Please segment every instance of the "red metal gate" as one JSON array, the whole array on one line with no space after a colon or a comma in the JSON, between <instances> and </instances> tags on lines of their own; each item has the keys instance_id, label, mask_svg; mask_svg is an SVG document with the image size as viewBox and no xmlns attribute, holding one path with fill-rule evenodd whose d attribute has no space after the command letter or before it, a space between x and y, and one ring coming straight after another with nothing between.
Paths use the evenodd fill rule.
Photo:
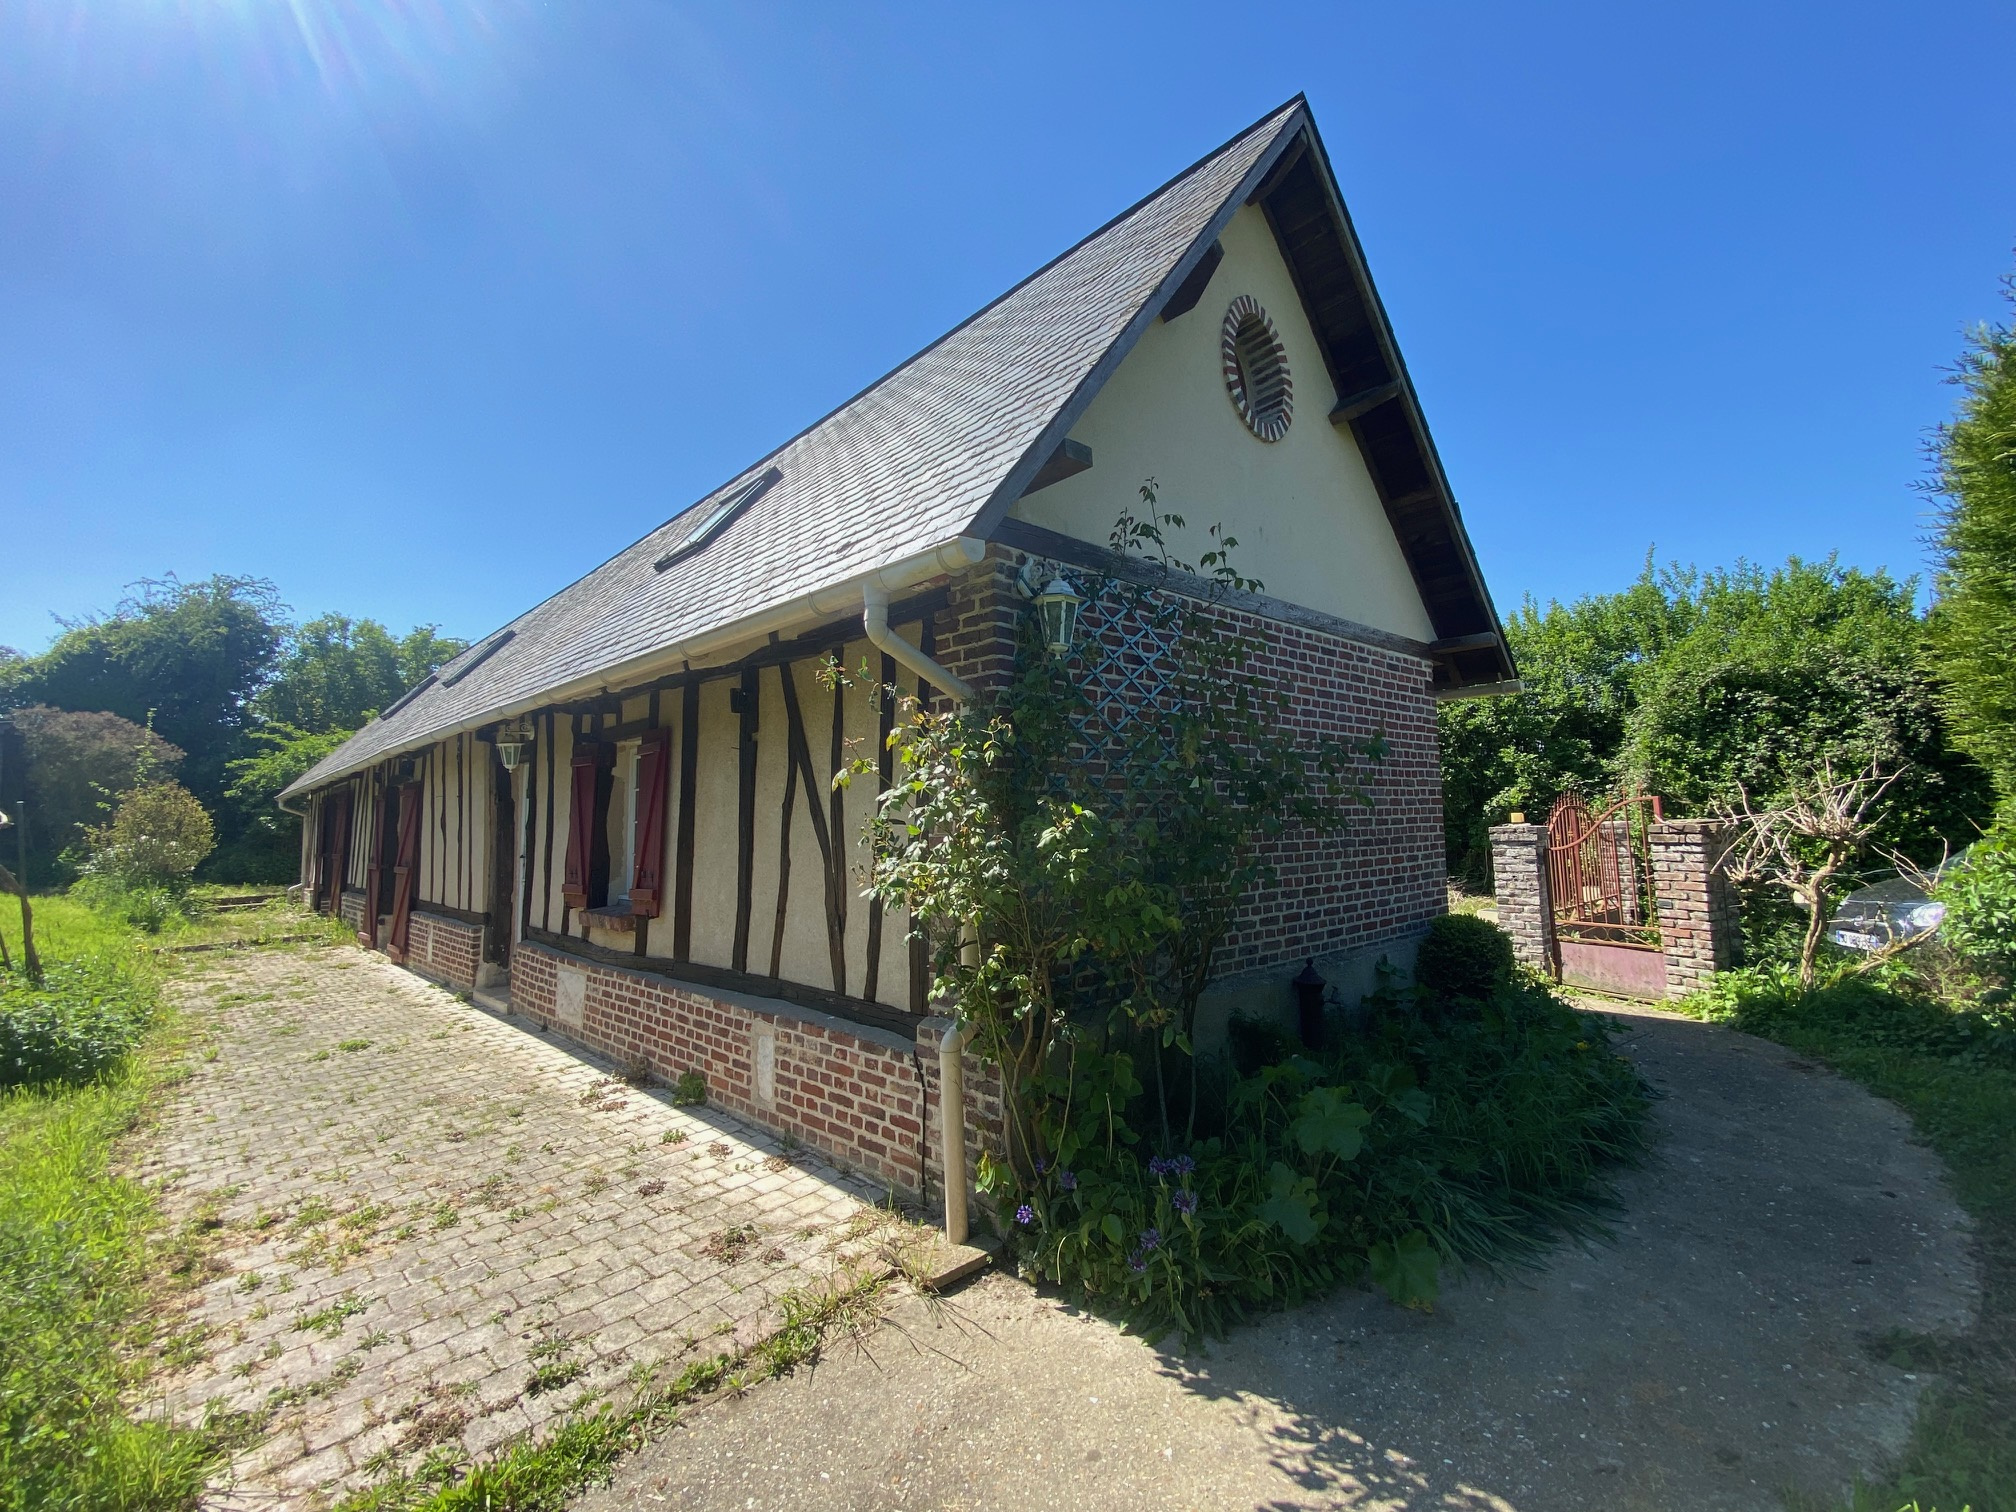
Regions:
<instances>
[{"instance_id":1,"label":"red metal gate","mask_svg":"<svg viewBox=\"0 0 2016 1512\"><path fill-rule=\"evenodd\" d=\"M1594 813L1580 795L1563 794L1550 812L1548 860L1555 961L1563 982L1623 996L1659 999L1665 995L1665 972L1649 843L1649 826L1663 818L1660 799L1649 795L1622 796Z\"/></svg>"}]
</instances>

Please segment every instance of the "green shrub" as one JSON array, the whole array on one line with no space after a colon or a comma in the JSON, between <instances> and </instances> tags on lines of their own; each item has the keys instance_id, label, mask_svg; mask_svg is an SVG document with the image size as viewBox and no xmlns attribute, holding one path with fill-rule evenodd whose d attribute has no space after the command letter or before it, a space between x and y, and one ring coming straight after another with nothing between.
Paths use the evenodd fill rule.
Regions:
<instances>
[{"instance_id":1,"label":"green shrub","mask_svg":"<svg viewBox=\"0 0 2016 1512\"><path fill-rule=\"evenodd\" d=\"M87 831L88 873L127 888L185 889L198 864L215 848L215 831L211 818L193 794L174 781L153 781L122 796L109 824Z\"/></svg>"},{"instance_id":2,"label":"green shrub","mask_svg":"<svg viewBox=\"0 0 2016 1512\"><path fill-rule=\"evenodd\" d=\"M44 983L38 988L19 975L0 975L0 1088L90 1081L117 1067L141 1037L149 1017L151 997L130 972L104 960L57 960L47 965Z\"/></svg>"},{"instance_id":3,"label":"green shrub","mask_svg":"<svg viewBox=\"0 0 2016 1512\"><path fill-rule=\"evenodd\" d=\"M1460 999L1479 1003L1490 999L1511 980L1515 964L1511 939L1493 923L1471 914L1448 914L1436 918L1418 950L1415 979L1440 1004Z\"/></svg>"},{"instance_id":4,"label":"green shrub","mask_svg":"<svg viewBox=\"0 0 2016 1512\"><path fill-rule=\"evenodd\" d=\"M1006 1166L983 1160L983 1181L1003 1213L1021 1267L1115 1309L1152 1336L1174 1328L1193 1338L1314 1294L1341 1280L1369 1279L1399 1303L1430 1305L1444 1264L1535 1257L1556 1233L1594 1226L1606 1201L1603 1170L1641 1149L1645 1091L1633 1068L1609 1050L1603 1020L1579 1014L1531 983L1503 987L1474 1017L1428 1022L1397 995L1375 1006L1370 1028L1312 1060L1298 1053L1229 1082L1222 1129L1180 1151L1145 1154L1126 1116L1145 1096L1130 1056L1079 1047L1073 1065L1045 1089L1065 1112L1036 1129L1042 1165L1033 1183L1017 1183Z\"/></svg>"},{"instance_id":5,"label":"green shrub","mask_svg":"<svg viewBox=\"0 0 2016 1512\"><path fill-rule=\"evenodd\" d=\"M1690 1002L1690 1010L1750 1033L1787 1043L1822 1042L1835 1049L1899 1051L1963 1062L2016 1069L2016 1016L2005 1006L1956 1005L1917 989L1913 979L1901 971L1886 977L1843 972L1809 990L1802 990L1793 969L1765 966L1717 974L1709 990Z\"/></svg>"},{"instance_id":6,"label":"green shrub","mask_svg":"<svg viewBox=\"0 0 2016 1512\"><path fill-rule=\"evenodd\" d=\"M704 1074L697 1069L689 1069L681 1074L673 1084L671 1100L675 1106L702 1106L707 1100L707 1088Z\"/></svg>"},{"instance_id":7,"label":"green shrub","mask_svg":"<svg viewBox=\"0 0 2016 1512\"><path fill-rule=\"evenodd\" d=\"M1948 909L1938 935L1947 946L1977 968L2000 977L2005 983L2016 976L2016 832L2001 829L1972 846L1962 863L1947 870L1934 894Z\"/></svg>"}]
</instances>

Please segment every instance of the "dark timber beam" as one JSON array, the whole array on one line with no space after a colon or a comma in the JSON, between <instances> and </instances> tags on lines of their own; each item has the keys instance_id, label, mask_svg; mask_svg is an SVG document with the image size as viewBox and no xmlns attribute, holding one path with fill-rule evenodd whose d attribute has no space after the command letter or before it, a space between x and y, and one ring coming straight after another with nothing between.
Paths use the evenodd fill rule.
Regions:
<instances>
[{"instance_id":1,"label":"dark timber beam","mask_svg":"<svg viewBox=\"0 0 2016 1512\"><path fill-rule=\"evenodd\" d=\"M1462 652L1496 648L1500 643L1500 636L1495 632L1482 632L1439 639L1431 643L1429 648L1431 652L1444 655Z\"/></svg>"},{"instance_id":2,"label":"dark timber beam","mask_svg":"<svg viewBox=\"0 0 2016 1512\"><path fill-rule=\"evenodd\" d=\"M1220 241L1214 239L1199 262L1171 295L1160 313L1160 320L1166 324L1189 312L1199 302L1215 272L1223 260L1224 250Z\"/></svg>"},{"instance_id":3,"label":"dark timber beam","mask_svg":"<svg viewBox=\"0 0 2016 1512\"><path fill-rule=\"evenodd\" d=\"M1024 491L1023 497L1090 469L1093 464L1092 451L1087 445L1066 438L1044 464Z\"/></svg>"},{"instance_id":4,"label":"dark timber beam","mask_svg":"<svg viewBox=\"0 0 2016 1512\"><path fill-rule=\"evenodd\" d=\"M1344 425L1356 420L1373 409L1399 396L1403 386L1396 380L1370 387L1340 400L1328 416L1333 425Z\"/></svg>"}]
</instances>

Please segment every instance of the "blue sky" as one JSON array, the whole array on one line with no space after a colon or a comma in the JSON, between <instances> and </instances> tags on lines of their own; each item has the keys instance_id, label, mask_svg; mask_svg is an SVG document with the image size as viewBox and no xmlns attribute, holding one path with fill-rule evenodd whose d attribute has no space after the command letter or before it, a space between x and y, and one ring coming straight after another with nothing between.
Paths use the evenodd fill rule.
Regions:
<instances>
[{"instance_id":1,"label":"blue sky","mask_svg":"<svg viewBox=\"0 0 2016 1512\"><path fill-rule=\"evenodd\" d=\"M1954 399L1942 378L1971 322L1997 317L2016 239L2016 115L2006 108L2016 6L1419 4L787 7L503 0L0 0L0 644L39 650L63 616L110 608L135 577L268 576L302 616L331 609L480 635L646 532L1285 97L1308 92L1498 601L1572 596L1628 581L1647 553L1702 564L1826 555L1909 574L1924 565L1923 439Z\"/></svg>"}]
</instances>

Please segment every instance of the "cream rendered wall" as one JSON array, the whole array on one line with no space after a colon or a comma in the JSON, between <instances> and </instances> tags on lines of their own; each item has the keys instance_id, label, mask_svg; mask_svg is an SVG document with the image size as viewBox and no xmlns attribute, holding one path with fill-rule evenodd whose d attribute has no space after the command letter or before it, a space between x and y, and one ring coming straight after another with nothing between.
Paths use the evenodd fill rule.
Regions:
<instances>
[{"instance_id":1,"label":"cream rendered wall","mask_svg":"<svg viewBox=\"0 0 2016 1512\"><path fill-rule=\"evenodd\" d=\"M739 718L729 707L730 680L703 683L700 692L699 746L696 774L695 833L691 935L691 959L714 966L732 967L738 852L737 821ZM649 944L654 950L671 950L671 900L669 896L662 926L654 921ZM668 849L676 858L676 827ZM676 793L678 760L675 753L673 781Z\"/></svg>"},{"instance_id":2,"label":"cream rendered wall","mask_svg":"<svg viewBox=\"0 0 2016 1512\"><path fill-rule=\"evenodd\" d=\"M1155 322L1104 386L1070 435L1093 450L1093 468L1017 501L1010 516L1103 545L1122 506L1136 506L1143 478L1156 478L1163 508L1186 518L1186 529L1171 536L1172 553L1192 562L1207 548L1206 528L1221 522L1239 542L1232 564L1245 576L1260 579L1269 595L1423 641L1435 638L1431 623L1349 429L1334 427L1326 417L1338 398L1288 270L1261 210L1244 206L1221 237L1225 255L1197 306L1171 323ZM1256 297L1272 319L1286 349L1294 391L1294 418L1284 439L1270 444L1252 435L1233 407L1222 378L1221 327L1227 307L1241 293Z\"/></svg>"}]
</instances>

